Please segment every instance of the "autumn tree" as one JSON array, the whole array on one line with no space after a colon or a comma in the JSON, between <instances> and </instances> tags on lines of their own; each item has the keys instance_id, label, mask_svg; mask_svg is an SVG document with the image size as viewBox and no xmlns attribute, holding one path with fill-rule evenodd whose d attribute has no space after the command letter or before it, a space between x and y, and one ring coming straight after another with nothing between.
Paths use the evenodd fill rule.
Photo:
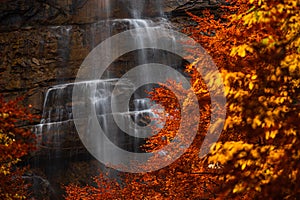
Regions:
<instances>
[{"instance_id":1,"label":"autumn tree","mask_svg":"<svg viewBox=\"0 0 300 200\"><path fill-rule=\"evenodd\" d=\"M199 25L191 30L195 38L209 50L215 61L220 68L224 78L228 103L228 116L225 123L224 136L230 135L230 140L224 138L213 147L209 161L215 163L220 163L226 176L226 188L222 191L224 195L245 193L252 198L281 199L296 199L300 195L299 180L299 129L299 109L300 41L300 2L296 0L290 1L255 0L250 1L236 1L238 8L227 23L220 24L212 19L209 23L200 17L192 15ZM213 38L204 34L212 30L219 30Z\"/></svg>"},{"instance_id":2,"label":"autumn tree","mask_svg":"<svg viewBox=\"0 0 300 200\"><path fill-rule=\"evenodd\" d=\"M197 70L197 66L205 64L205 60L198 58L194 51L190 53L195 57L195 62L188 65L186 70L190 74L194 93L197 95L201 116L198 130L189 130L189 126L183 127L184 131L197 131L196 138L186 153L173 163L165 168L149 173L125 176L123 185L118 192L116 199L134 198L139 199L200 199L204 198L217 199L297 199L300 194L299 174L300 164L299 116L300 52L300 0L285 0L281 1L267 0L233 0L230 6L222 6L217 12L205 10L200 17L190 13L189 14L198 25L185 28L184 32L189 34L209 52L222 74L227 102L227 117L225 121L224 129L219 141L212 146L210 154L204 158L199 158L199 146L207 144L202 144L209 122L210 109L209 92ZM157 150L173 141L178 129L180 121L180 114L178 102L171 91L161 87L152 92L152 99L165 107L165 111L169 114L164 127L158 134L149 139L144 147L147 152ZM193 107L189 101L189 94L180 85L170 82L173 90L180 90L182 95L186 99L184 105L190 113L190 123L198 123L199 119L195 117ZM154 165L173 153L167 151L165 155L153 157L148 161ZM67 192L70 200L74 192L72 189ZM91 191L95 191L101 184L97 187L87 186ZM181 142L185 143L185 138L180 138Z\"/></svg>"},{"instance_id":3,"label":"autumn tree","mask_svg":"<svg viewBox=\"0 0 300 200\"><path fill-rule=\"evenodd\" d=\"M199 147L207 130L209 118L209 102L206 97L203 105L200 109L203 114L196 122L201 121L199 134L196 135L194 142L180 158L170 165L159 170L146 173L134 174L120 173L121 183L116 185L116 182L102 174L95 178L95 186L80 186L72 184L66 187L67 194L66 199L148 199L183 199L192 198L196 199L207 198L215 198L214 187L218 186L217 176L210 176L215 174L214 170L206 169L201 165L201 159L198 155ZM169 86L172 87L172 91L164 87L159 88L152 93L152 100L159 102L165 108L165 112L168 113L165 126L158 134L148 140L143 147L145 151L150 152L158 150L174 141L175 134L177 134L181 118L180 116L179 103L174 94L176 90L181 92L179 98L186 97L188 94L181 85L178 85L173 82L169 82ZM152 167L166 161L175 153L171 151L167 152L165 151L150 158L147 162ZM190 142L185 140L187 139L180 136L178 143L174 148L182 148ZM190 110L195 106L186 104L187 107L186 111L192 115L192 112L199 112L199 110ZM195 130L191 130L189 126L184 126L183 131L187 132L192 131L197 132L198 125ZM136 164L136 168L148 169L145 165ZM193 124L194 122L189 120Z\"/></svg>"},{"instance_id":4,"label":"autumn tree","mask_svg":"<svg viewBox=\"0 0 300 200\"><path fill-rule=\"evenodd\" d=\"M0 99L0 166L0 199L25 199L28 194L28 190L27 185L22 178L25 168L18 167L17 165L21 160L25 156L31 151L35 148L34 141L34 136L31 131L20 127L30 121L36 117L29 113L28 109L24 108L20 103L20 99L15 100L6 102L2 96Z\"/></svg>"}]
</instances>

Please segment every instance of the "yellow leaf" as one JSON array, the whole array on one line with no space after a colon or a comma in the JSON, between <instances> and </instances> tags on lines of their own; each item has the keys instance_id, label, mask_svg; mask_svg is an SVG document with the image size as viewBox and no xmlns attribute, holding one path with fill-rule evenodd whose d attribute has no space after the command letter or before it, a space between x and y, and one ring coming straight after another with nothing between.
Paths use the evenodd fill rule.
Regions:
<instances>
[{"instance_id":1,"label":"yellow leaf","mask_svg":"<svg viewBox=\"0 0 300 200\"><path fill-rule=\"evenodd\" d=\"M235 186L233 190L233 193L238 193L244 190L244 185L243 187L242 183L240 183L236 185Z\"/></svg>"},{"instance_id":2,"label":"yellow leaf","mask_svg":"<svg viewBox=\"0 0 300 200\"><path fill-rule=\"evenodd\" d=\"M241 48L240 48L237 53L238 53L239 56L244 57L246 56L246 52L245 49Z\"/></svg>"},{"instance_id":3,"label":"yellow leaf","mask_svg":"<svg viewBox=\"0 0 300 200\"><path fill-rule=\"evenodd\" d=\"M269 38L265 38L261 40L261 43L264 45L268 45L269 41Z\"/></svg>"},{"instance_id":4,"label":"yellow leaf","mask_svg":"<svg viewBox=\"0 0 300 200\"><path fill-rule=\"evenodd\" d=\"M276 81L277 79L275 75L272 75L271 78L272 81Z\"/></svg>"},{"instance_id":5,"label":"yellow leaf","mask_svg":"<svg viewBox=\"0 0 300 200\"><path fill-rule=\"evenodd\" d=\"M254 75L250 78L253 80L257 79L257 75Z\"/></svg>"},{"instance_id":6,"label":"yellow leaf","mask_svg":"<svg viewBox=\"0 0 300 200\"><path fill-rule=\"evenodd\" d=\"M289 66L289 71L292 73L296 71L297 65L293 64Z\"/></svg>"},{"instance_id":7,"label":"yellow leaf","mask_svg":"<svg viewBox=\"0 0 300 200\"><path fill-rule=\"evenodd\" d=\"M254 87L254 85L251 81L249 84L249 88L251 91Z\"/></svg>"},{"instance_id":8,"label":"yellow leaf","mask_svg":"<svg viewBox=\"0 0 300 200\"><path fill-rule=\"evenodd\" d=\"M265 135L265 139L268 140L270 136L270 131L267 131Z\"/></svg>"},{"instance_id":9,"label":"yellow leaf","mask_svg":"<svg viewBox=\"0 0 300 200\"><path fill-rule=\"evenodd\" d=\"M246 166L246 163L243 163L241 167L241 170L244 170Z\"/></svg>"},{"instance_id":10,"label":"yellow leaf","mask_svg":"<svg viewBox=\"0 0 300 200\"><path fill-rule=\"evenodd\" d=\"M255 189L256 191L261 192L261 187L260 186L256 186Z\"/></svg>"}]
</instances>

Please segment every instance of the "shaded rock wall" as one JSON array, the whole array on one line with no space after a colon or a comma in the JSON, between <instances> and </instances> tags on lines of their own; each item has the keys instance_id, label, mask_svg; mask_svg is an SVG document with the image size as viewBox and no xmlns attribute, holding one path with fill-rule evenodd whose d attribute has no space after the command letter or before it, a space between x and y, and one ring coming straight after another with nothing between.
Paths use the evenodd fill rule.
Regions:
<instances>
[{"instance_id":1,"label":"shaded rock wall","mask_svg":"<svg viewBox=\"0 0 300 200\"><path fill-rule=\"evenodd\" d=\"M33 104L35 109L40 112L42 108L44 95L46 88L63 80L67 80L75 76L81 58L82 58L89 52L88 45L83 45L82 37L78 36L82 30L77 27L69 26L48 26L44 27L40 27L27 29L22 29L9 32L0 33L0 46L1 50L0 65L0 89L1 93L10 94L15 94L28 95L28 103Z\"/></svg>"}]
</instances>

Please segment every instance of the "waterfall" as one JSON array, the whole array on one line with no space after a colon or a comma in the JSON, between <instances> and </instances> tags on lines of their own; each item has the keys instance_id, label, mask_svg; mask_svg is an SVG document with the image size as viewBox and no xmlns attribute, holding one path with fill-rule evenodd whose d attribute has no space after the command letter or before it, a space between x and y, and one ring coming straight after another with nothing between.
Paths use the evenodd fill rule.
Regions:
<instances>
[{"instance_id":1,"label":"waterfall","mask_svg":"<svg viewBox=\"0 0 300 200\"><path fill-rule=\"evenodd\" d=\"M99 122L103 127L110 138L117 138L114 142L121 146L125 139L115 136L119 133L124 134L118 127L113 121L111 114L110 104L112 92L114 88L114 84L119 80L115 73L115 69L108 70L105 79L97 80L87 80L77 83L68 83L52 86L47 90L45 97L41 122L35 128L35 132L39 139L38 144L42 148L49 148L57 156L63 156L59 152L64 151L68 148L72 150L70 141L64 141L70 134L70 138L76 137L76 131L74 125L72 111L72 106L85 106L84 101L92 101L92 104L96 109ZM128 90L135 91L133 96L132 103L130 103L130 112L118 113L124 118L131 118L138 124L147 124L143 116L148 116L153 115L151 108L151 103L146 92L151 90L156 85L147 85L140 88L134 88L129 85L124 85L124 91L120 91L120 95ZM152 49L141 49L129 55L135 66L150 63L159 63L178 68L181 64L181 60L174 56L164 52ZM151 27L159 26L164 27L169 26L167 19L159 17L154 20L146 19L118 19L110 20L111 24L115 25L121 23L129 29ZM79 99L77 105L73 105L72 98L72 92L74 85L79 86L84 92L96 88L93 99ZM150 78L147 71L143 71L136 75L141 79L146 80ZM141 140L134 139L134 145L128 149L135 152ZM70 146L66 146L61 150L61 145L69 142ZM136 40L142 44L143 40L141 37ZM145 36L151 39L151 35ZM138 7L142 5L139 2ZM129 68L135 67L130 65ZM154 38L152 42L156 42ZM82 116L83 118L89 116ZM108 126L111 130L107 129Z\"/></svg>"},{"instance_id":2,"label":"waterfall","mask_svg":"<svg viewBox=\"0 0 300 200\"><path fill-rule=\"evenodd\" d=\"M142 152L140 145L145 141L143 138L135 137L135 133L129 135L122 130L114 120L113 114L118 115L122 122L123 126L126 126L128 121L132 120L137 126L142 127L146 126L151 123L150 117L157 117L152 110L157 107L149 100L147 92L158 86L154 84L136 88L129 82L124 81L119 87L119 92L113 91L120 78L119 72L125 73L136 66L149 63L158 63L170 66L176 69L182 67L182 59L175 55L164 51L146 48L131 52L118 58L106 71L104 76L97 80L84 79L80 82L70 83L70 82L52 86L46 92L44 101L42 117L40 123L34 127L38 140L38 146L39 152L46 161L52 167L46 175L51 177L47 179L53 180L57 177L55 165L65 167L69 165L61 164L68 162L68 158L73 157L86 156L88 153L78 136L76 128L73 120L82 121L82 127L85 131L89 130L89 123L90 117L84 113L78 118L74 119L72 111L75 108L90 110L92 105L95 109L98 122L104 131L109 140L119 147L127 151L134 152ZM167 19L164 16L160 5L162 0L155 0L152 3L157 11L157 16L151 19L144 19L143 13L147 11L147 6L146 1L138 0L123 1L130 13L132 18L118 19L108 19L104 21L100 21L90 25L90 30L92 33L90 40L92 48L96 46L97 31L101 26L106 25L110 26L109 33L102 34L109 36L127 30L150 27L163 27L167 28L171 26ZM134 93L128 105L130 109L125 112L113 113L111 106L112 99L117 101L128 92ZM154 42L159 42L149 33L135 39L143 46L143 37L147 37ZM74 87L78 88L85 95L79 96L75 99L72 95ZM150 78L147 71L144 71L136 76L141 79L146 80ZM106 11L111 12L109 0L105 0ZM123 68L118 67L119 63L122 63ZM100 38L101 42L107 38ZM67 34L71 34L68 28ZM88 94L91 90L94 94ZM64 176L62 171L60 176ZM172 77L176 80L178 77Z\"/></svg>"}]
</instances>

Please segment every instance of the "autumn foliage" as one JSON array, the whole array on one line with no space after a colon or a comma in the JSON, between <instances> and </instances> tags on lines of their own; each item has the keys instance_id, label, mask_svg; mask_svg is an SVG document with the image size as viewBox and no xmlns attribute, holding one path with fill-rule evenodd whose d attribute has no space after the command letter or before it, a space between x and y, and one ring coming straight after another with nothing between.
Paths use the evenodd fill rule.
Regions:
<instances>
[{"instance_id":1,"label":"autumn foliage","mask_svg":"<svg viewBox=\"0 0 300 200\"><path fill-rule=\"evenodd\" d=\"M228 116L225 123L223 136L227 136L231 139L223 137L221 141L213 146L209 162L219 163L226 178L226 183L221 193L226 196L230 194L247 194L250 198L281 199L294 199L299 197L299 137L299 102L300 48L300 20L299 1L261 1L239 1L230 9L234 14L222 20L231 20L226 23L220 23L213 20L209 22L191 14L194 20L198 22L198 26L186 31L192 32L194 37L209 51L222 72L224 79L225 91L228 102ZM199 33L211 30L218 30L213 38Z\"/></svg>"},{"instance_id":2,"label":"autumn foliage","mask_svg":"<svg viewBox=\"0 0 300 200\"><path fill-rule=\"evenodd\" d=\"M28 194L28 188L23 179L22 178L25 168L21 168L16 165L21 161L21 159L26 155L35 148L34 141L34 135L28 130L20 127L35 118L27 109L21 106L20 101L21 99L16 100L7 102L1 97L0 98L0 162L0 199L25 199Z\"/></svg>"},{"instance_id":3,"label":"autumn foliage","mask_svg":"<svg viewBox=\"0 0 300 200\"><path fill-rule=\"evenodd\" d=\"M209 155L204 158L199 158L199 149L206 133L209 124L210 112L209 92L196 69L197 64L203 62L195 52L191 52L196 62L187 66L187 72L190 73L194 92L198 98L201 116L199 127L195 140L183 156L170 165L158 171L142 174L133 175L127 174L123 178L123 184L110 193L106 199L298 199L300 195L300 143L299 134L300 126L299 122L300 92L300 0L284 0L280 1L270 0L236 0L231 2L231 6L221 6L217 13L206 10L199 16L189 13L190 17L197 22L196 26L186 27L184 32L190 35L205 48L212 57L222 75L227 101L227 117L224 123L223 132L218 142L214 144ZM161 87L152 92L152 99L164 106L168 116L165 126L160 133L149 139L144 147L148 151L156 150L172 141L177 132L180 121L180 113L178 109L178 103L171 91ZM100 190L101 198L105 199L106 192L101 191L102 183L97 179L97 186L78 187L73 186L67 188L67 199L79 199L86 195ZM191 106L188 101L189 96L180 85L170 82L173 88L181 91L182 96L186 98L185 106ZM163 160L167 154L161 157L153 157L148 161L154 164ZM193 113L199 111L191 110L189 122L199 122ZM107 184L108 182L100 176L100 180ZM185 131L196 131L183 127ZM117 195L112 198L109 195Z\"/></svg>"}]
</instances>

